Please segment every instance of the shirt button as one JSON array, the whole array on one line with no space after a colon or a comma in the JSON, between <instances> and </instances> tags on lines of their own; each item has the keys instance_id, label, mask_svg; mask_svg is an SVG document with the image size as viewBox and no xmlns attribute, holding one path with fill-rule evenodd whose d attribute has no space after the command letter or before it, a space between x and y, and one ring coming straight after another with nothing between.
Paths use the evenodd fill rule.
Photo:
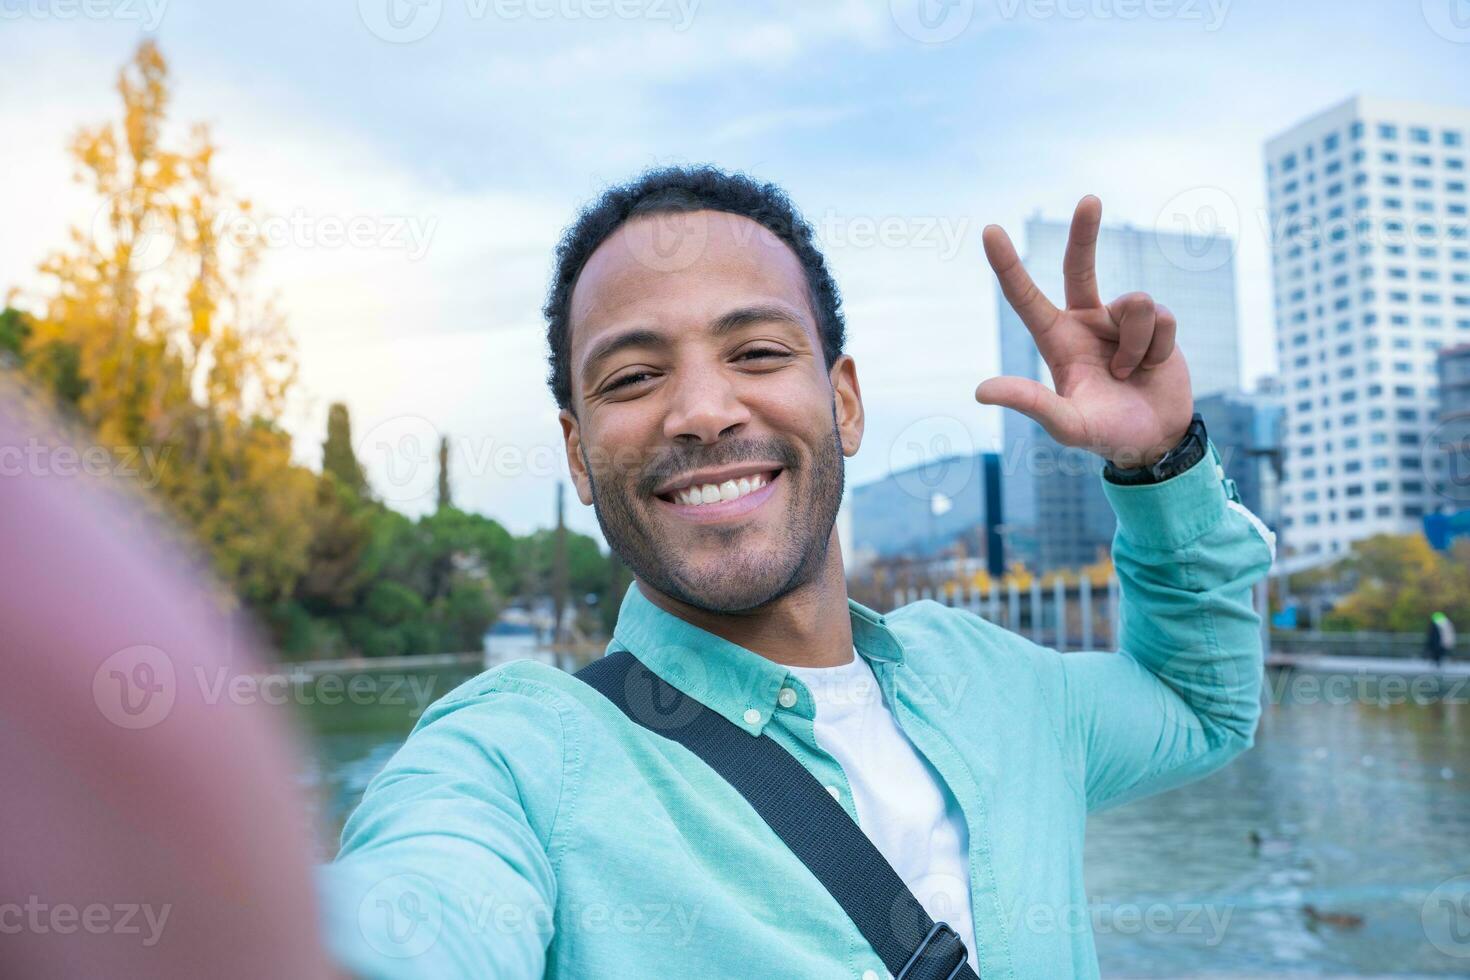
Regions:
<instances>
[{"instance_id":1,"label":"shirt button","mask_svg":"<svg viewBox=\"0 0 1470 980\"><path fill-rule=\"evenodd\" d=\"M1225 471L1222 465L1217 464L1215 468L1216 472L1218 478L1223 479L1225 476Z\"/></svg>"},{"instance_id":2,"label":"shirt button","mask_svg":"<svg viewBox=\"0 0 1470 980\"><path fill-rule=\"evenodd\" d=\"M759 723L761 719L761 713L756 709L752 708L746 710L743 715L743 719L747 724L754 725Z\"/></svg>"},{"instance_id":3,"label":"shirt button","mask_svg":"<svg viewBox=\"0 0 1470 980\"><path fill-rule=\"evenodd\" d=\"M861 980L879 980L879 975L876 971L869 969L862 974Z\"/></svg>"},{"instance_id":4,"label":"shirt button","mask_svg":"<svg viewBox=\"0 0 1470 980\"><path fill-rule=\"evenodd\" d=\"M778 697L778 701L781 706L788 708L792 707L797 703L798 697L797 693L794 689L787 687L783 687L779 692Z\"/></svg>"},{"instance_id":5,"label":"shirt button","mask_svg":"<svg viewBox=\"0 0 1470 980\"><path fill-rule=\"evenodd\" d=\"M838 787L834 785L828 785L824 787L834 799L840 802L841 793Z\"/></svg>"}]
</instances>

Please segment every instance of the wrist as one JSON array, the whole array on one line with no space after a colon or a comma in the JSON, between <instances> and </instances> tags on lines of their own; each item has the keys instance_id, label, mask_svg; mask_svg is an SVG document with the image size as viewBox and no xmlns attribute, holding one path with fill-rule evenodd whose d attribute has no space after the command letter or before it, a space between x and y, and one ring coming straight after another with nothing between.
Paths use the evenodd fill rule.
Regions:
<instances>
[{"instance_id":1,"label":"wrist","mask_svg":"<svg viewBox=\"0 0 1470 980\"><path fill-rule=\"evenodd\" d=\"M1124 485L1148 484L1161 482L1186 470L1203 458L1207 451L1208 438L1202 418L1198 413L1194 413L1187 427L1171 441L1153 449L1123 451L1109 457L1104 468L1104 476L1111 482Z\"/></svg>"}]
</instances>

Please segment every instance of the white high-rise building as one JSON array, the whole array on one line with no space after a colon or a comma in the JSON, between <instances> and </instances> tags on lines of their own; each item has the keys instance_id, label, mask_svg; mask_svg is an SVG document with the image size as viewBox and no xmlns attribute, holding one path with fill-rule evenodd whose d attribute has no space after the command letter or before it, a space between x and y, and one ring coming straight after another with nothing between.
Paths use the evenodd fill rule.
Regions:
<instances>
[{"instance_id":1,"label":"white high-rise building","mask_svg":"<svg viewBox=\"0 0 1470 980\"><path fill-rule=\"evenodd\" d=\"M1346 553L1352 541L1379 533L1413 533L1432 502L1432 473L1425 472L1425 440L1434 423L1437 350L1470 339L1470 241L1467 237L1467 143L1470 139L1470 108L1437 106L1355 97L1308 119L1267 143L1266 152L1278 350L1286 413L1282 506L1285 555Z\"/></svg>"}]
</instances>

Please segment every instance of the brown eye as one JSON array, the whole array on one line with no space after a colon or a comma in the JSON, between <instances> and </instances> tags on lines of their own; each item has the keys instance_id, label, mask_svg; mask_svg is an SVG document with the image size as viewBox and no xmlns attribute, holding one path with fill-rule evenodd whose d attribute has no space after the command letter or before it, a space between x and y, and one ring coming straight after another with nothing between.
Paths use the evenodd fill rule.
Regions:
<instances>
[{"instance_id":1,"label":"brown eye","mask_svg":"<svg viewBox=\"0 0 1470 980\"><path fill-rule=\"evenodd\" d=\"M634 372L615 379L604 387L603 392L610 392L636 384L653 376L647 372Z\"/></svg>"}]
</instances>

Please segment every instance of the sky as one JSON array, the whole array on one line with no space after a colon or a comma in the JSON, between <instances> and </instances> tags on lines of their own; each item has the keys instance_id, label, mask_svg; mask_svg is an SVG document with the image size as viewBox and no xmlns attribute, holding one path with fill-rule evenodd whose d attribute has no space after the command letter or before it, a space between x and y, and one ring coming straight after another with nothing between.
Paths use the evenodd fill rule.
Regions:
<instances>
[{"instance_id":1,"label":"sky","mask_svg":"<svg viewBox=\"0 0 1470 980\"><path fill-rule=\"evenodd\" d=\"M98 205L72 182L65 146L77 126L117 118L114 77L141 37L155 37L172 68L175 124L209 122L219 145L219 172L267 215L262 290L274 296L296 339L301 375L287 421L301 461L318 466L328 404L348 404L359 449L380 496L410 514L432 507L437 438L450 438L455 501L523 533L552 522L554 486L566 471L555 407L544 385L544 324L540 315L555 242L580 205L650 165L711 162L781 184L816 228L841 289L868 420L863 448L848 463L848 483L863 483L935 455L999 448L1000 410L974 403L974 386L998 372L996 289L979 244L984 224L1001 223L1017 237L1028 214L1065 218L1083 193L1100 195L1106 221L1171 229L1224 227L1234 235L1244 384L1275 369L1262 144L1270 137L1355 94L1441 103L1470 103L1470 0L906 0L766 2L759 0L260 0L247 4L191 0L0 0L0 294L19 288L22 306L46 288L35 267L74 224L87 228ZM570 526L596 534L595 516L568 493ZM1189 324L1178 333L1187 360Z\"/></svg>"}]
</instances>

